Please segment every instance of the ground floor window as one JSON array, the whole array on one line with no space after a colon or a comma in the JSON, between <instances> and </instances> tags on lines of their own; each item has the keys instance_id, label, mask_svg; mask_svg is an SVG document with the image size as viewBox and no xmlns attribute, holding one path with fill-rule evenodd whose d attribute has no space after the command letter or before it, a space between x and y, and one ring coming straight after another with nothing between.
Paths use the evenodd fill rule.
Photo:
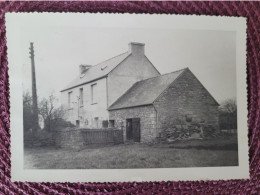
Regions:
<instances>
[{"instance_id":1,"label":"ground floor window","mask_svg":"<svg viewBox=\"0 0 260 195\"><path fill-rule=\"evenodd\" d=\"M105 120L103 121L102 122L102 127L104 128L108 128L108 122L109 121Z\"/></svg>"},{"instance_id":2,"label":"ground floor window","mask_svg":"<svg viewBox=\"0 0 260 195\"><path fill-rule=\"evenodd\" d=\"M109 120L109 127L113 127L111 128L115 127L115 121L113 120Z\"/></svg>"},{"instance_id":3,"label":"ground floor window","mask_svg":"<svg viewBox=\"0 0 260 195\"><path fill-rule=\"evenodd\" d=\"M95 128L98 128L98 125L99 119L100 118L96 117L94 119L94 124Z\"/></svg>"}]
</instances>

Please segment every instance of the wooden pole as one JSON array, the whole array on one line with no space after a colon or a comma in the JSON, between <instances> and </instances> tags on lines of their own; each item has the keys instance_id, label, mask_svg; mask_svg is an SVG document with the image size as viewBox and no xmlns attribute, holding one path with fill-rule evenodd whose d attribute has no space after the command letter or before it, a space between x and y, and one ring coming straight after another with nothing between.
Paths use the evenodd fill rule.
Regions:
<instances>
[{"instance_id":1,"label":"wooden pole","mask_svg":"<svg viewBox=\"0 0 260 195\"><path fill-rule=\"evenodd\" d=\"M34 134L39 128L39 127L38 110L37 96L36 79L35 68L34 51L34 46L32 42L30 44L30 53L31 65L32 81L32 93L33 109L33 127L32 129Z\"/></svg>"}]
</instances>

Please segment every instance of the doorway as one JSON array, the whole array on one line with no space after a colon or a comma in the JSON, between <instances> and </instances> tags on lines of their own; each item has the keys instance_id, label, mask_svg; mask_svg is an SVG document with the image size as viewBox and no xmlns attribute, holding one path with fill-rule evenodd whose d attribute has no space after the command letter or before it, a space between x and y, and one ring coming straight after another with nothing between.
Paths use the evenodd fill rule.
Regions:
<instances>
[{"instance_id":1,"label":"doorway","mask_svg":"<svg viewBox=\"0 0 260 195\"><path fill-rule=\"evenodd\" d=\"M135 142L140 142L140 118L129 118L131 119L126 119L126 139L129 140L133 140Z\"/></svg>"},{"instance_id":2,"label":"doorway","mask_svg":"<svg viewBox=\"0 0 260 195\"><path fill-rule=\"evenodd\" d=\"M76 127L79 128L80 126L80 120L76 120Z\"/></svg>"}]
</instances>

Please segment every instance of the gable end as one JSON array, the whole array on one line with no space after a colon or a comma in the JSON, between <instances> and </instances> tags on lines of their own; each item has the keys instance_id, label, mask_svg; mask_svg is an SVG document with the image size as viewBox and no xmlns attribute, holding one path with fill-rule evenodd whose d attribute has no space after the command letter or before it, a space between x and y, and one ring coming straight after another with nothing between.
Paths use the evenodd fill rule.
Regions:
<instances>
[{"instance_id":1,"label":"gable end","mask_svg":"<svg viewBox=\"0 0 260 195\"><path fill-rule=\"evenodd\" d=\"M183 71L171 84L163 91L162 92L153 102L153 103L157 101L164 93L166 91L174 84L176 80L179 80L177 79L181 77L182 74L183 76L183 73L189 68L185 68L184 70L183 68ZM180 69L179 71L181 71Z\"/></svg>"},{"instance_id":2,"label":"gable end","mask_svg":"<svg viewBox=\"0 0 260 195\"><path fill-rule=\"evenodd\" d=\"M173 87L178 84L178 81L188 73L189 74L194 78L192 79L195 79L198 83L211 99L217 107L218 105L219 107L219 104L215 99L204 86L195 75L191 72L189 68L185 68L183 72L165 89L154 101L153 103L154 103L160 99L169 88Z\"/></svg>"}]
</instances>

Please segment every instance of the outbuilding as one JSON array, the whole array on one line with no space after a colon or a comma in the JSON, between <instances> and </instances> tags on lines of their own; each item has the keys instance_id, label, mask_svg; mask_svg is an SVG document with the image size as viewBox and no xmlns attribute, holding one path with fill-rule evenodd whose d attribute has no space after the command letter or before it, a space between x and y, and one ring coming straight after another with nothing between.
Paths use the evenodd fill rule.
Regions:
<instances>
[{"instance_id":1,"label":"outbuilding","mask_svg":"<svg viewBox=\"0 0 260 195\"><path fill-rule=\"evenodd\" d=\"M109 119L115 121L115 126L124 130L124 140L132 140L136 142L152 142L159 138L166 140L168 131L176 131L180 125L189 125L198 123L202 123L208 125L215 131L219 131L218 116L218 108L219 104L217 102L196 77L188 68L186 68L181 70L166 74L150 78L137 82L131 87L108 108L109 114Z\"/></svg>"}]
</instances>

